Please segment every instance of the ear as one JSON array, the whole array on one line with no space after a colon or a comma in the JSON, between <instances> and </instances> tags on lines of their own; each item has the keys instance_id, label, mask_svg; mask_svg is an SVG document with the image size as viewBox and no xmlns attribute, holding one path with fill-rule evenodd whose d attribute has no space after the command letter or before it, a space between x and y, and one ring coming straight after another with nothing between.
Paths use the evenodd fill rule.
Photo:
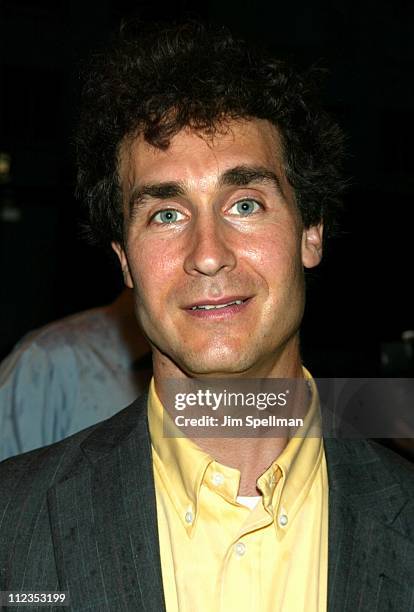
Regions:
<instances>
[{"instance_id":1,"label":"ear","mask_svg":"<svg viewBox=\"0 0 414 612\"><path fill-rule=\"evenodd\" d=\"M125 284L128 287L132 289L134 285L132 279L126 254L124 248L117 242L111 242L112 249L114 250L118 257L120 262Z\"/></svg>"},{"instance_id":2,"label":"ear","mask_svg":"<svg viewBox=\"0 0 414 612\"><path fill-rule=\"evenodd\" d=\"M320 223L303 229L301 248L302 256L302 262L305 268L311 268L317 266L320 262L322 258L322 246L323 224L321 221Z\"/></svg>"}]
</instances>

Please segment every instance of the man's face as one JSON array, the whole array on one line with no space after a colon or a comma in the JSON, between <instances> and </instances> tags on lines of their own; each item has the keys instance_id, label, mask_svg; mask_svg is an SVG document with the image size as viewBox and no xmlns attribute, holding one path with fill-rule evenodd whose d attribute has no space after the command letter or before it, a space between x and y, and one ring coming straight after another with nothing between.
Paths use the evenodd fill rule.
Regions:
<instances>
[{"instance_id":1,"label":"man's face","mask_svg":"<svg viewBox=\"0 0 414 612\"><path fill-rule=\"evenodd\" d=\"M184 129L173 138L167 150L161 151L140 138L124 146L121 155L120 173L125 205L125 250L115 244L127 285L134 288L137 316L154 349L154 369L159 375L172 376L222 375L271 376L277 366L298 356L298 331L304 308L304 268L319 264L321 253L321 227L304 229L294 199L294 195L283 170L281 143L276 129L265 120L231 121L226 132L212 138ZM295 375L287 369L285 375Z\"/></svg>"}]
</instances>

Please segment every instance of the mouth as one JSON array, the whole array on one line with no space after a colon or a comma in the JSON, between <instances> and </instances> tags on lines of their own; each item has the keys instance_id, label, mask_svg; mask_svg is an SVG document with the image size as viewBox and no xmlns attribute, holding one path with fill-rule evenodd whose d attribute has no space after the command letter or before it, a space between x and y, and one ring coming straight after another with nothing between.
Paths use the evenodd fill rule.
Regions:
<instances>
[{"instance_id":1,"label":"mouth","mask_svg":"<svg viewBox=\"0 0 414 612\"><path fill-rule=\"evenodd\" d=\"M191 307L191 310L203 310L220 309L225 308L232 305L241 305L245 300L241 299L239 300L235 300L231 301L221 304L210 304L196 305Z\"/></svg>"},{"instance_id":2,"label":"mouth","mask_svg":"<svg viewBox=\"0 0 414 612\"><path fill-rule=\"evenodd\" d=\"M235 296L218 299L220 300L211 300L195 303L190 305L185 309L189 314L205 318L214 318L233 315L242 310L248 303L252 299L249 297Z\"/></svg>"}]
</instances>

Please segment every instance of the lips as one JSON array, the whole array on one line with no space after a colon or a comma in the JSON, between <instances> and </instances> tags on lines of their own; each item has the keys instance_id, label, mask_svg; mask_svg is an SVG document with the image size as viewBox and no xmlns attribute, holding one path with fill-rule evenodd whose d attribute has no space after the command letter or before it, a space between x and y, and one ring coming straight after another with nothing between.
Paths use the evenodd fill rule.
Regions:
<instances>
[{"instance_id":1,"label":"lips","mask_svg":"<svg viewBox=\"0 0 414 612\"><path fill-rule=\"evenodd\" d=\"M234 306L240 306L250 298L243 296L228 296L218 299L208 299L195 303L191 304L185 308L188 310L194 311L203 310L205 311L210 310L219 310L227 307Z\"/></svg>"},{"instance_id":2,"label":"lips","mask_svg":"<svg viewBox=\"0 0 414 612\"><path fill-rule=\"evenodd\" d=\"M236 305L241 305L243 302L243 300L236 300L227 303L216 305L209 304L197 306L193 306L190 310L204 310L221 309L229 306Z\"/></svg>"}]
</instances>

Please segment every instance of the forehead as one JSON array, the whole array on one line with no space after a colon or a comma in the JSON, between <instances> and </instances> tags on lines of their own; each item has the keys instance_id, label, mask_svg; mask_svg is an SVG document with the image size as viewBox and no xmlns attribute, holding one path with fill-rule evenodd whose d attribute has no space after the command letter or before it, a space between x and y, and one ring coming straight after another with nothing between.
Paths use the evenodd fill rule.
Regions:
<instances>
[{"instance_id":1,"label":"forehead","mask_svg":"<svg viewBox=\"0 0 414 612\"><path fill-rule=\"evenodd\" d=\"M283 179L282 148L281 140L277 129L267 121L258 119L251 120L231 121L212 137L188 128L182 130L172 138L167 149L162 150L147 143L141 136L123 143L120 154L120 178L124 193L138 184L161 181L182 181L202 189L217 183L218 178L225 170L240 165L262 166L274 171Z\"/></svg>"}]
</instances>

